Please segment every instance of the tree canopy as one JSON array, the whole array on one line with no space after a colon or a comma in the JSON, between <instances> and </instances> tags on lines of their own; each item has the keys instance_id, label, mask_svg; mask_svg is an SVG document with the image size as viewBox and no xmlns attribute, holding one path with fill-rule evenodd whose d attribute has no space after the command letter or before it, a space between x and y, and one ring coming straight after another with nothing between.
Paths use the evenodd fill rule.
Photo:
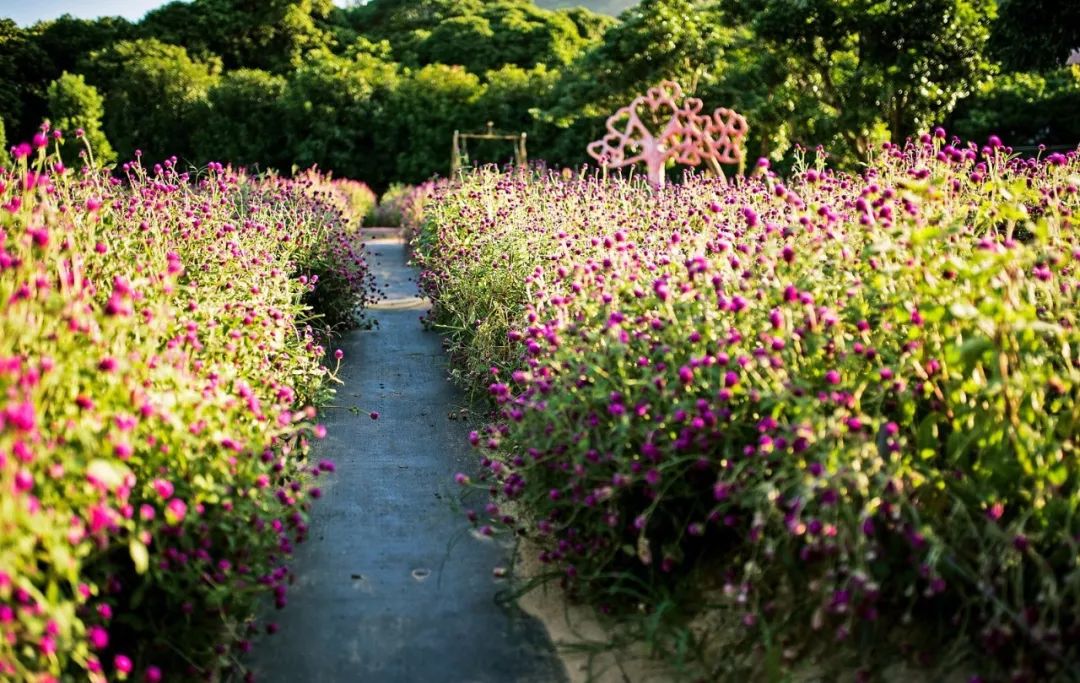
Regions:
<instances>
[{"instance_id":1,"label":"tree canopy","mask_svg":"<svg viewBox=\"0 0 1080 683\"><path fill-rule=\"evenodd\" d=\"M1070 49L1080 48L1080 17L1075 3L1057 0L1016 0L650 0L587 3L604 14L556 0L375 0L342 8L327 0L193 0L166 4L135 24L115 17L88 21L66 17L24 28L0 19L0 117L11 140L27 139L45 118L67 122L101 120L97 132L124 160L141 148L151 158L175 153L194 165L213 159L282 169L313 164L384 187L395 181L415 182L446 170L453 130L482 130L490 120L500 130L529 133L530 156L559 166L585 163L585 145L602 134L605 117L642 90L672 78L710 107L729 106L750 120L749 154L781 158L796 144L826 146L840 164L856 164L876 141L898 140L943 121L976 138L1000 131L1024 143L1076 143L1073 108L1080 86L1076 68L1064 67ZM480 144L476 150L483 159L503 160L503 152Z\"/></svg>"}]
</instances>

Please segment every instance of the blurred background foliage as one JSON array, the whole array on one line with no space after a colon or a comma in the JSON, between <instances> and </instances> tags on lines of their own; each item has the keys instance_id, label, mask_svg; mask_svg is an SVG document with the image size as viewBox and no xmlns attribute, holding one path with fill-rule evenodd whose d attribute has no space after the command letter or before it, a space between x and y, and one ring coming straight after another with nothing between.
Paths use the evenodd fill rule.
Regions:
<instances>
[{"instance_id":1,"label":"blurred background foliage","mask_svg":"<svg viewBox=\"0 0 1080 683\"><path fill-rule=\"evenodd\" d=\"M1080 67L1065 67L1071 49L1080 48L1080 4L1072 0L647 0L593 1L591 10L563 0L375 0L342 8L327 0L197 0L166 4L136 23L116 18L85 20L68 16L24 28L0 19L0 117L9 142L27 139L44 119L84 129L103 159L128 159L139 149L152 161L174 153L190 163L218 160L283 169L310 164L384 188L395 182L414 183L447 170L453 130L482 130L490 120L498 130L528 132L530 156L560 167L585 163L585 145L602 133L605 117L647 87L670 77L713 107L732 106L752 122L749 155L782 159L796 145L826 147L840 166L856 166L873 143L902 138L936 124L977 140L995 132L1014 145L1076 145L1080 140ZM474 160L509 162L513 148L489 144L469 150Z\"/></svg>"}]
</instances>

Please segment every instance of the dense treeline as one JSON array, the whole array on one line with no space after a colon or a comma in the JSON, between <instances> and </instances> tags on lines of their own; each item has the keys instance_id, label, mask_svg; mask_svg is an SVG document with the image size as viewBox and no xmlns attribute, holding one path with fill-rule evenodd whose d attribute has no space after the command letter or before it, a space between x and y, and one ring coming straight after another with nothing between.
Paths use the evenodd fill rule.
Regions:
<instances>
[{"instance_id":1,"label":"dense treeline","mask_svg":"<svg viewBox=\"0 0 1080 683\"><path fill-rule=\"evenodd\" d=\"M1080 68L1064 66L1071 48L1080 47L1080 5L1066 0L837 0L710 2L687 0L645 0L616 19L581 8L548 10L525 0L375 0L341 9L328 0L195 0L164 5L136 24L115 18L83 20L66 17L24 28L0 19L0 115L9 140L26 139L43 119L84 129L102 159L129 158L138 149L151 160L174 154L193 162L219 159L284 169L312 164L383 187L394 181L415 182L446 169L453 129L481 129L490 120L501 130L529 132L531 155L562 166L583 163L585 144L601 132L605 116L635 93L664 78L676 78L711 106L730 105L747 114L753 126L749 153L780 158L796 144L825 146L839 162L854 162L878 140L898 139L941 121L972 138L998 132L1013 144L1075 144L1080 138ZM473 146L473 159L509 159L510 148Z\"/></svg>"}]
</instances>

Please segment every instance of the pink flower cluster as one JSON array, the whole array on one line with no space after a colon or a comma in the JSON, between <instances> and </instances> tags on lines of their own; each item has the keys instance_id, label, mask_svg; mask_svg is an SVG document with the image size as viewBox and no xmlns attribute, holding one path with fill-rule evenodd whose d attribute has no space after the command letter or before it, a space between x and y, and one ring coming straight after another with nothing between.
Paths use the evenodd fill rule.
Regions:
<instances>
[{"instance_id":1,"label":"pink flower cluster","mask_svg":"<svg viewBox=\"0 0 1080 683\"><path fill-rule=\"evenodd\" d=\"M792 654L774 665L788 667L847 641L870 645L845 651L857 665L900 655L927 665L953 641L967 649L972 667L1034 681L1062 674L1080 661L1080 574L1071 549L1079 540L1080 462L1075 456L1080 337L1080 154L1021 159L995 139L980 147L933 132L902 146L884 145L862 175L839 174L819 163L782 178L760 163L754 176L731 185L694 177L659 192L639 183L481 172L439 192L428 205L422 286L435 302L430 322L444 331L457 374L496 405L497 421L470 437L481 453L481 475L457 479L490 490L491 502L469 516L485 528L505 526L538 540L541 558L569 589L607 611L646 615L658 642L685 643L702 603L718 604L705 623L733 614L740 626L713 660L702 647L702 672L760 672L763 637Z\"/></svg>"},{"instance_id":2,"label":"pink flower cluster","mask_svg":"<svg viewBox=\"0 0 1080 683\"><path fill-rule=\"evenodd\" d=\"M307 461L310 440L326 432L314 424L315 405L329 397L329 375L320 331L302 322L313 317L309 301L328 278L339 282L333 297L322 295L328 306L355 311L374 295L363 253L349 236L349 218L313 191L309 182L247 177L215 163L200 172L182 172L173 158L151 168L126 163L119 178L93 169L67 170L36 140L34 148L16 155L15 168L0 172L0 611L0 679L39 681L213 677L236 662L231 652L244 649L254 601L269 593L281 608L287 603L290 553L305 536L313 479L333 468Z\"/></svg>"}]
</instances>

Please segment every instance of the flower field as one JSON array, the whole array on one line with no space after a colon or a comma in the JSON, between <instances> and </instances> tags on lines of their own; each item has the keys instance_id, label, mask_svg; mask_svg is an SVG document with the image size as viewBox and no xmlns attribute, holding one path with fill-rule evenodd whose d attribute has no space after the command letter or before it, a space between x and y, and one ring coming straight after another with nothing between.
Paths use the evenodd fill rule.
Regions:
<instances>
[{"instance_id":1,"label":"flower field","mask_svg":"<svg viewBox=\"0 0 1080 683\"><path fill-rule=\"evenodd\" d=\"M306 510L319 493L316 478L333 465L307 460L308 446L324 430L314 422L315 408L332 394L334 355L326 353L327 327L355 324L353 313L374 295L364 256L349 233L353 222L332 203L327 180L311 173L294 181L250 177L213 163L200 173L181 173L175 159L148 168L134 162L117 169L117 176L91 169L67 169L50 150L61 137L44 132L14 150L13 168L0 174L0 678L6 680L179 680L211 677L235 667L254 625L246 621L258 596L273 595L279 608L287 603L290 553L306 534Z\"/></svg>"},{"instance_id":2,"label":"flower field","mask_svg":"<svg viewBox=\"0 0 1080 683\"><path fill-rule=\"evenodd\" d=\"M836 173L813 161L781 180L762 161L751 178L727 185L702 177L656 192L639 182L480 172L434 192L417 245L424 290L435 302L429 323L444 333L458 381L495 401L495 421L471 438L482 454L483 473L474 484L492 492L487 509L469 513L484 534L506 527L535 539L551 577L605 613L640 616L640 632L651 645L707 681L742 675L777 678L809 661L837 662L870 678L898 656L918 666L987 679L1042 680L1073 675L1080 655L1080 462L1077 450L1080 329L1080 155L1016 158L994 138L985 146L963 144L939 130L901 147L885 144L859 176Z\"/></svg>"}]
</instances>

